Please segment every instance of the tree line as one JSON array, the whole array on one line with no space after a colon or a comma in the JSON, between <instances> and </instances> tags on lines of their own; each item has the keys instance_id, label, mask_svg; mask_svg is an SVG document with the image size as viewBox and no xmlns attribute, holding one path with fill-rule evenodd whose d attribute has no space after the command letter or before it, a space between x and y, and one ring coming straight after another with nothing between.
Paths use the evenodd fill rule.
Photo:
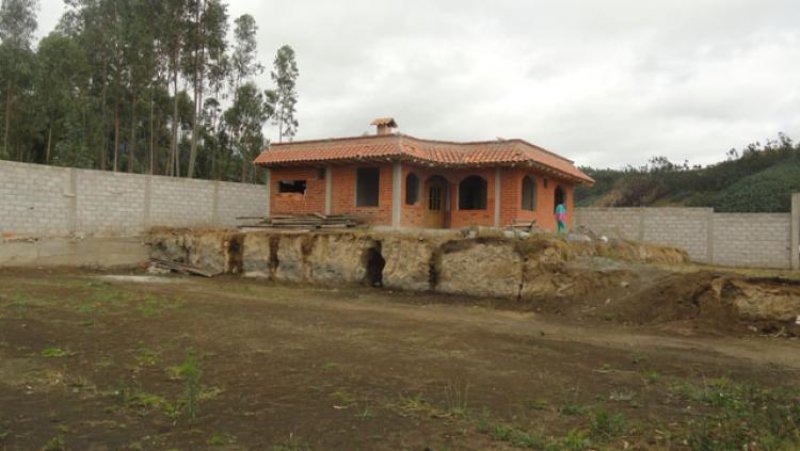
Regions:
<instances>
[{"instance_id":1,"label":"tree line","mask_svg":"<svg viewBox=\"0 0 800 451\"><path fill-rule=\"evenodd\" d=\"M298 69L294 50L286 44L276 52L271 73L272 86L263 90L254 80L266 70L258 58L256 19L249 14L230 20L226 0L63 0L68 8L55 29L34 46L39 0L3 0L0 9L0 107L1 127L0 159L106 170L248 182L259 180L252 161L268 143L262 129L268 124L277 127L279 140L291 140L299 129L296 114Z\"/></svg>"},{"instance_id":2,"label":"tree line","mask_svg":"<svg viewBox=\"0 0 800 451\"><path fill-rule=\"evenodd\" d=\"M740 150L730 149L725 155L725 160L708 166L690 165L688 161L675 163L662 156L651 158L647 164L639 167L628 166L622 169L601 169L586 167L581 169L596 180L594 187L578 187L575 194L576 204L584 206L626 207L675 205L679 206L712 207L719 212L789 212L792 192L800 192L800 145L784 134L779 134L777 138L749 144Z\"/></svg>"}]
</instances>

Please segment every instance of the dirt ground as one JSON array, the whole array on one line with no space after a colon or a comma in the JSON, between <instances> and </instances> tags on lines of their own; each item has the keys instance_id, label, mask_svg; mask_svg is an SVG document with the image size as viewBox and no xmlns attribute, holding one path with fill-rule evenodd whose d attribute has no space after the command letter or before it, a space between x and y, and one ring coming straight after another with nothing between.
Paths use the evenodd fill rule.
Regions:
<instances>
[{"instance_id":1,"label":"dirt ground","mask_svg":"<svg viewBox=\"0 0 800 451\"><path fill-rule=\"evenodd\" d=\"M735 333L707 334L693 328L628 325L599 318L537 313L535 308L488 300L394 292L380 289L289 286L227 276L209 280L184 277L110 277L97 273L35 270L0 270L0 449L270 449L274 450L333 449L691 449L791 449L800 442L800 341L790 338L772 338Z\"/></svg>"}]
</instances>

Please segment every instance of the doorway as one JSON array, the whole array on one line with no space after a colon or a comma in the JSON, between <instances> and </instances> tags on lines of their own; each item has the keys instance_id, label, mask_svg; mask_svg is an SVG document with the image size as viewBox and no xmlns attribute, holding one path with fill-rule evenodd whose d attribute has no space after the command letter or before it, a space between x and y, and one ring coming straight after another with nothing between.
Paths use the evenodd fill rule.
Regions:
<instances>
[{"instance_id":1,"label":"doorway","mask_svg":"<svg viewBox=\"0 0 800 451\"><path fill-rule=\"evenodd\" d=\"M446 179L440 176L432 176L427 181L425 185L427 198L424 199L427 207L425 215L424 226L428 228L445 228L447 225L447 212L449 205L449 184Z\"/></svg>"},{"instance_id":2,"label":"doorway","mask_svg":"<svg viewBox=\"0 0 800 451\"><path fill-rule=\"evenodd\" d=\"M554 209L560 204L564 204L565 202L565 195L563 190L561 186L557 186L555 190L554 197Z\"/></svg>"}]
</instances>

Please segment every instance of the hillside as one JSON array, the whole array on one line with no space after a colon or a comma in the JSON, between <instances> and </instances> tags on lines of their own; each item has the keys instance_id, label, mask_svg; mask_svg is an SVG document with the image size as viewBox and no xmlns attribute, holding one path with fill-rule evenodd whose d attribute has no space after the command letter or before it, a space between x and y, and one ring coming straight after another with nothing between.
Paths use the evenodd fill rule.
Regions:
<instances>
[{"instance_id":1,"label":"hillside","mask_svg":"<svg viewBox=\"0 0 800 451\"><path fill-rule=\"evenodd\" d=\"M790 208L790 196L792 192L800 192L800 144L796 144L787 136L779 135L778 139L764 144L757 143L748 145L740 152L734 149L728 151L726 161L704 167L675 164L664 157L653 157L648 164L639 168L629 167L620 170L583 167L584 171L598 182L592 187L580 187L576 192L576 206L685 206L712 207L719 212L788 212Z\"/></svg>"}]
</instances>

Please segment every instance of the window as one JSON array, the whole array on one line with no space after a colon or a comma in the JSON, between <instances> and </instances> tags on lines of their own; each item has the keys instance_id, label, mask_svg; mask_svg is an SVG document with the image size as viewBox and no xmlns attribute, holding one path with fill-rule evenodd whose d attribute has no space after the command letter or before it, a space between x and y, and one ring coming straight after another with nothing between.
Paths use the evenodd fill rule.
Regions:
<instances>
[{"instance_id":1,"label":"window","mask_svg":"<svg viewBox=\"0 0 800 451\"><path fill-rule=\"evenodd\" d=\"M305 194L306 188L306 180L295 180L287 181L283 180L279 182L279 193L294 193Z\"/></svg>"},{"instance_id":2,"label":"window","mask_svg":"<svg viewBox=\"0 0 800 451\"><path fill-rule=\"evenodd\" d=\"M406 179L406 197L405 201L406 205L413 205L417 203L419 196L419 185L420 183L418 177L413 173L409 173Z\"/></svg>"},{"instance_id":3,"label":"window","mask_svg":"<svg viewBox=\"0 0 800 451\"><path fill-rule=\"evenodd\" d=\"M379 203L380 168L358 168L356 174L356 207L377 207Z\"/></svg>"},{"instance_id":4,"label":"window","mask_svg":"<svg viewBox=\"0 0 800 451\"><path fill-rule=\"evenodd\" d=\"M523 210L536 211L536 189L534 180L529 176L524 176L522 183L522 203L521 207Z\"/></svg>"},{"instance_id":5,"label":"window","mask_svg":"<svg viewBox=\"0 0 800 451\"><path fill-rule=\"evenodd\" d=\"M487 203L487 184L486 180L478 176L470 176L463 180L459 185L459 210L485 210Z\"/></svg>"}]
</instances>

